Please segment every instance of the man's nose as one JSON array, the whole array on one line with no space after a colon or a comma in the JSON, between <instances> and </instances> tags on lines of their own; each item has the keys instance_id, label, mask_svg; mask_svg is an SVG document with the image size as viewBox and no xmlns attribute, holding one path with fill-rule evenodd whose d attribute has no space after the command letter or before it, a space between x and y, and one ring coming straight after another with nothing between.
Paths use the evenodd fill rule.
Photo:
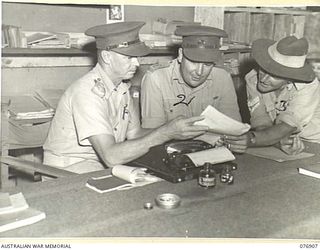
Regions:
<instances>
[{"instance_id":1,"label":"man's nose","mask_svg":"<svg viewBox=\"0 0 320 250\"><path fill-rule=\"evenodd\" d=\"M264 73L261 73L260 71L260 77L259 75L260 81L265 81L267 79L268 75Z\"/></svg>"},{"instance_id":2,"label":"man's nose","mask_svg":"<svg viewBox=\"0 0 320 250\"><path fill-rule=\"evenodd\" d=\"M133 65L138 67L139 66L140 66L139 62L137 57L133 57L131 60L131 61Z\"/></svg>"},{"instance_id":3,"label":"man's nose","mask_svg":"<svg viewBox=\"0 0 320 250\"><path fill-rule=\"evenodd\" d=\"M203 72L203 63L198 63L197 66L196 71L197 75L201 75Z\"/></svg>"}]
</instances>

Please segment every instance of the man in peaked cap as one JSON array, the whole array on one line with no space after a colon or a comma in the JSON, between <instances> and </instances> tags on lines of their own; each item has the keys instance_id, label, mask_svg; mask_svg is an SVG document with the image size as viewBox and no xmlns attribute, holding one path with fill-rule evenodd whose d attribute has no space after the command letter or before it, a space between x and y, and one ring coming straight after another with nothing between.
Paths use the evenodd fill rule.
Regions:
<instances>
[{"instance_id":1,"label":"man in peaked cap","mask_svg":"<svg viewBox=\"0 0 320 250\"><path fill-rule=\"evenodd\" d=\"M236 120L240 121L241 119L235 90L231 76L223 69L215 66L223 59L220 50L220 39L227 36L226 31L208 26L182 26L177 28L175 34L182 37L182 44L178 51L178 57L172 61L165 65L160 65L152 66L150 70L144 75L142 82L141 96L142 126L146 128L156 128L180 115L190 117L201 114L204 109L209 105L211 105L226 115Z\"/></svg>"},{"instance_id":2,"label":"man in peaked cap","mask_svg":"<svg viewBox=\"0 0 320 250\"><path fill-rule=\"evenodd\" d=\"M239 137L227 136L224 141L234 150L243 151L248 147L275 145L280 147L286 154L296 154L302 151L304 147L302 140L318 143L320 143L320 85L310 65L306 63L306 58L308 50L308 41L304 38L299 39L294 36L288 36L277 42L269 39L260 39L253 42L252 51L252 55L259 66L246 75L248 104L251 115L251 125L254 130Z\"/></svg>"},{"instance_id":3,"label":"man in peaked cap","mask_svg":"<svg viewBox=\"0 0 320 250\"><path fill-rule=\"evenodd\" d=\"M236 120L241 121L236 94L232 79L229 73L221 68L215 66L223 60L220 49L220 39L227 36L226 31L208 26L182 26L177 28L175 34L182 37L182 44L178 51L178 57L172 61L164 65L155 65L143 76L141 87L141 104L142 126L145 128L156 128L180 115L190 117L201 114L204 109L209 105L214 107L226 115Z\"/></svg>"},{"instance_id":4,"label":"man in peaked cap","mask_svg":"<svg viewBox=\"0 0 320 250\"><path fill-rule=\"evenodd\" d=\"M134 75L139 65L137 57L148 55L149 49L139 39L139 30L145 24L142 22L125 22L96 26L88 29L85 33L96 38L97 56L98 61L95 67L89 72L70 86L65 92L60 100L44 146L44 163L65 169L77 173L81 173L99 170L119 164L123 164L131 161L146 153L151 147L172 139L187 139L204 133L208 127L193 125L195 121L202 120L202 117L193 117L188 119L180 117L155 130L149 130L141 129L138 113L134 107L129 91L130 85L129 81Z\"/></svg>"}]
</instances>

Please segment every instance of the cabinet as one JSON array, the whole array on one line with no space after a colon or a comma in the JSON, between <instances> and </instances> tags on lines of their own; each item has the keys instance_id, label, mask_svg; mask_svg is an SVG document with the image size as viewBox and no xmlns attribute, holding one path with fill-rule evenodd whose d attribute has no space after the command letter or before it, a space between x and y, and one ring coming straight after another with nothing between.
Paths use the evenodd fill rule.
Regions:
<instances>
[{"instance_id":1,"label":"cabinet","mask_svg":"<svg viewBox=\"0 0 320 250\"><path fill-rule=\"evenodd\" d=\"M277 40L289 35L294 35L301 38L304 34L304 31L306 16L313 14L304 8L282 7L272 7L268 8L264 7L195 7L195 20L200 21L205 25L213 26L215 27L224 29L228 35L228 41L231 42L250 44L255 40L261 38L267 38Z\"/></svg>"}]
</instances>

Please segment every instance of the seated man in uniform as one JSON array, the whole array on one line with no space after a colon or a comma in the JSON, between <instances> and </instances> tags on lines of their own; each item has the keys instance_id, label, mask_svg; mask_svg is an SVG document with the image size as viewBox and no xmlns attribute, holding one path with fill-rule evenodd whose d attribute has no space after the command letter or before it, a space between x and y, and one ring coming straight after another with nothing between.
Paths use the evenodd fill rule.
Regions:
<instances>
[{"instance_id":1,"label":"seated man in uniform","mask_svg":"<svg viewBox=\"0 0 320 250\"><path fill-rule=\"evenodd\" d=\"M142 127L147 128L156 128L180 115L190 117L200 115L207 106L211 105L224 114L236 120L241 121L235 88L230 74L223 69L215 66L223 60L219 49L221 37L227 36L225 31L213 27L203 26L183 26L177 28L175 34L183 38L182 44L178 51L178 57L166 65L155 65L144 75L141 87L141 105Z\"/></svg>"},{"instance_id":2,"label":"seated man in uniform","mask_svg":"<svg viewBox=\"0 0 320 250\"><path fill-rule=\"evenodd\" d=\"M251 115L251 125L254 130L240 136L228 136L221 142L228 145L234 151L243 152L249 147L276 145L288 154L296 154L302 151L304 147L302 140L318 143L320 143L320 84L313 71L311 66L305 62L308 50L308 41L304 38L298 39L293 36L289 36L282 39L278 42L267 39L261 39L254 41L252 48L252 55L259 67L246 74L248 105Z\"/></svg>"},{"instance_id":3,"label":"seated man in uniform","mask_svg":"<svg viewBox=\"0 0 320 250\"><path fill-rule=\"evenodd\" d=\"M119 164L127 163L143 155L153 146L161 144L172 139L188 139L203 134L208 127L192 125L196 121L202 120L202 117L184 118L180 117L154 130L141 129L138 113L134 107L129 91L130 85L129 81L134 75L139 65L137 57L148 55L149 49L139 39L139 30L145 24L142 22L125 22L96 26L87 30L86 34L96 38L98 64L89 72L70 86L65 92L60 100L44 146L44 163L62 168L77 173L81 173L99 170Z\"/></svg>"}]
</instances>

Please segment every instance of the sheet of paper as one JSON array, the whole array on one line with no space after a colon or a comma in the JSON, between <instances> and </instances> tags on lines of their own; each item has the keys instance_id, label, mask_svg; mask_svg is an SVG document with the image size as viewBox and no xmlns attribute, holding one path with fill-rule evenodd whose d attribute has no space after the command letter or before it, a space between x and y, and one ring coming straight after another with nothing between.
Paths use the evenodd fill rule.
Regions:
<instances>
[{"instance_id":1,"label":"sheet of paper","mask_svg":"<svg viewBox=\"0 0 320 250\"><path fill-rule=\"evenodd\" d=\"M296 155L289 155L285 153L279 149L275 147L258 147L256 148L251 148L247 149L246 153L249 154L260 157L273 160L279 162L283 162L292 160L296 160L310 157L314 156L314 154L305 152L300 153Z\"/></svg>"},{"instance_id":2,"label":"sheet of paper","mask_svg":"<svg viewBox=\"0 0 320 250\"><path fill-rule=\"evenodd\" d=\"M235 158L231 151L229 150L225 147L216 147L218 148L213 148L205 150L192 153L186 154L192 161L196 166L201 166L208 162L212 164L222 163L225 162L235 160Z\"/></svg>"},{"instance_id":3,"label":"sheet of paper","mask_svg":"<svg viewBox=\"0 0 320 250\"><path fill-rule=\"evenodd\" d=\"M204 134L194 138L196 140L201 140L208 143L212 145L215 145L218 140L220 139L221 135L216 134L214 133L208 132Z\"/></svg>"},{"instance_id":4,"label":"sheet of paper","mask_svg":"<svg viewBox=\"0 0 320 250\"><path fill-rule=\"evenodd\" d=\"M240 135L246 132L250 129L250 125L248 124L242 123L235 120L223 114L210 105L200 114L206 118L203 121L195 122L195 125L203 125L208 126L211 132L219 134L236 135Z\"/></svg>"},{"instance_id":5,"label":"sheet of paper","mask_svg":"<svg viewBox=\"0 0 320 250\"><path fill-rule=\"evenodd\" d=\"M9 214L9 213L18 212L26 209L29 207L22 193L19 193L11 195L9 197L11 205L11 206L6 209L4 207L1 211L0 209L0 215Z\"/></svg>"},{"instance_id":6,"label":"sheet of paper","mask_svg":"<svg viewBox=\"0 0 320 250\"><path fill-rule=\"evenodd\" d=\"M21 211L9 213L8 214L0 215L0 233L6 231L11 230L17 228L35 223L46 218L46 217L45 213L30 207L27 208Z\"/></svg>"},{"instance_id":7,"label":"sheet of paper","mask_svg":"<svg viewBox=\"0 0 320 250\"><path fill-rule=\"evenodd\" d=\"M301 174L316 178L320 179L320 173L318 173L302 168L298 168L298 172Z\"/></svg>"}]
</instances>

